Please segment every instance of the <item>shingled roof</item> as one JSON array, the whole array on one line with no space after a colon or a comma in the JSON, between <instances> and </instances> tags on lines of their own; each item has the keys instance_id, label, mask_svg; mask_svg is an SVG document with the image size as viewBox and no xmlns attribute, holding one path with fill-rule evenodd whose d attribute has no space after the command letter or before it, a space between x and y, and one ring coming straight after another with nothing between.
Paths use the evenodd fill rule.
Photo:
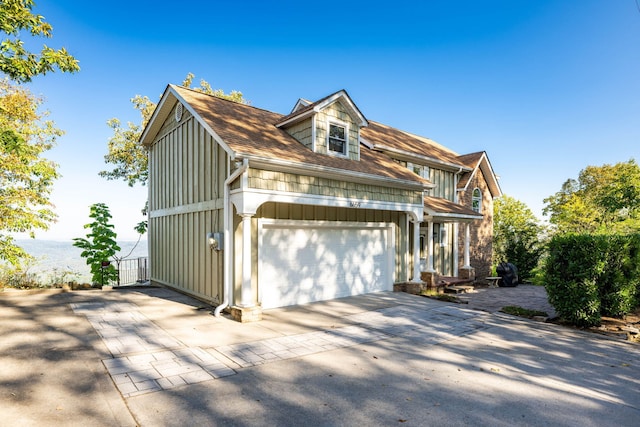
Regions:
<instances>
[{"instance_id":1,"label":"shingled roof","mask_svg":"<svg viewBox=\"0 0 640 427\"><path fill-rule=\"evenodd\" d=\"M376 149L383 151L391 150L403 152L410 155L414 155L429 158L438 163L447 163L453 166L463 166L458 159L458 154L450 150L430 139L416 135L373 121L369 121L369 126L360 130L362 137Z\"/></svg>"},{"instance_id":2,"label":"shingled roof","mask_svg":"<svg viewBox=\"0 0 640 427\"><path fill-rule=\"evenodd\" d=\"M465 190L477 172L481 170L493 197L499 197L502 193L496 176L485 151L458 156L459 161L472 169L462 175L459 180L457 186L460 191Z\"/></svg>"},{"instance_id":3,"label":"shingled roof","mask_svg":"<svg viewBox=\"0 0 640 427\"><path fill-rule=\"evenodd\" d=\"M180 101L225 144L233 158L240 157L256 158L325 167L333 170L355 172L373 177L379 177L424 187L431 186L429 182L395 162L383 153L361 147L360 162L339 157L316 153L276 126L285 116L259 108L223 99L187 88L173 85L169 85L163 97L171 96ZM153 129L145 129L141 138L143 144L152 144L155 137ZM173 104L169 102L167 106L159 105L153 116L169 114ZM154 118L150 122L163 122Z\"/></svg>"},{"instance_id":4,"label":"shingled roof","mask_svg":"<svg viewBox=\"0 0 640 427\"><path fill-rule=\"evenodd\" d=\"M437 218L446 221L447 219L454 220L466 219L470 220L477 219L482 219L482 214L476 212L464 206L454 202L441 198L426 196L424 197L425 215Z\"/></svg>"}]
</instances>

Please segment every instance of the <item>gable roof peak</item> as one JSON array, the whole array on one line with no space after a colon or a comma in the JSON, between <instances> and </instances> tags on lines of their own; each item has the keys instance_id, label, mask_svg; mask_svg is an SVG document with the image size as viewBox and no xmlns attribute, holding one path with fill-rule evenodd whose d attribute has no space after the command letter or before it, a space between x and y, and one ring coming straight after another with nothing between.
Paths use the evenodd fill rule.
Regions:
<instances>
[{"instance_id":1,"label":"gable roof peak","mask_svg":"<svg viewBox=\"0 0 640 427\"><path fill-rule=\"evenodd\" d=\"M299 98L298 100L292 109L290 113L291 114L292 114L312 104L312 101L310 101L304 98Z\"/></svg>"},{"instance_id":2,"label":"gable roof peak","mask_svg":"<svg viewBox=\"0 0 640 427\"><path fill-rule=\"evenodd\" d=\"M343 101L343 105L350 111L352 117L363 127L368 125L368 121L349 96L346 90L341 89L317 101L307 104L308 100L300 98L289 115L283 117L276 125L276 127L282 127L299 121L311 116L339 100Z\"/></svg>"}]
</instances>

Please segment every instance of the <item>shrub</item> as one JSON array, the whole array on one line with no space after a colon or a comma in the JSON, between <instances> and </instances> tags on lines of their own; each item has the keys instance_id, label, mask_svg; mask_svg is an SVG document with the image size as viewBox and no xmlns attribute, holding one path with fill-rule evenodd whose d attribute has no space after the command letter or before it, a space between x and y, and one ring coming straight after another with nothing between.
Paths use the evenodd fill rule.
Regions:
<instances>
[{"instance_id":1,"label":"shrub","mask_svg":"<svg viewBox=\"0 0 640 427\"><path fill-rule=\"evenodd\" d=\"M0 269L0 288L5 288L28 289L44 287L39 283L35 274L29 271L32 265L32 258L26 258L16 265L1 264Z\"/></svg>"},{"instance_id":2,"label":"shrub","mask_svg":"<svg viewBox=\"0 0 640 427\"><path fill-rule=\"evenodd\" d=\"M606 253L602 254L606 263L606 268L598 279L600 287L601 309L603 315L615 317L621 317L627 314L635 308L637 304L638 278L637 269L639 260L637 256L638 247L629 236L614 235L605 237L607 244Z\"/></svg>"},{"instance_id":3,"label":"shrub","mask_svg":"<svg viewBox=\"0 0 640 427\"><path fill-rule=\"evenodd\" d=\"M554 237L549 245L549 253L545 268L545 284L550 302L562 318L578 326L592 326L600 324L601 315L622 317L638 306L640 293L640 235L583 235L567 234Z\"/></svg>"},{"instance_id":4,"label":"shrub","mask_svg":"<svg viewBox=\"0 0 640 427\"><path fill-rule=\"evenodd\" d=\"M553 237L549 245L549 254L545 268L545 287L548 295L549 301L564 320L576 325L585 327L599 325L601 321L600 306L600 298L596 278L604 268L604 263L600 260L601 241L584 235L565 235Z\"/></svg>"}]
</instances>

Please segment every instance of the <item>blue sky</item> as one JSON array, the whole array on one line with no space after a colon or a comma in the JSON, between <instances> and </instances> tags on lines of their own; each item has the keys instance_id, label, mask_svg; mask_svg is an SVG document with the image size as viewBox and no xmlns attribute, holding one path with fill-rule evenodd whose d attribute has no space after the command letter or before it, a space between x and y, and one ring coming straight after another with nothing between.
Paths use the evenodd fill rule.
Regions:
<instances>
[{"instance_id":1,"label":"blue sky","mask_svg":"<svg viewBox=\"0 0 640 427\"><path fill-rule=\"evenodd\" d=\"M300 2L286 1L193 1L189 2L137 1L82 2L61 0L36 1L35 10L54 26L53 39L43 41L54 48L64 46L80 61L81 71L73 75L56 73L36 78L29 88L44 97L52 118L66 133L47 157L59 163L62 176L52 196L60 220L47 232L37 232L37 238L61 240L84 236L89 204L100 202L109 204L120 239L136 238L133 226L143 219L139 212L146 199L146 188L130 188L123 182L107 182L96 174L105 167L103 159L111 132L105 122L113 117L136 122L138 117L129 100L138 93L156 101L168 83L180 83L189 71L226 91L240 90L254 106L286 114L300 97L315 100L344 88L367 118L431 138L461 154L486 150L504 192L524 202L540 217L544 198L557 192L566 178L575 178L583 167L640 158L640 8L635 0L431 0L384 3L353 1Z\"/></svg>"}]
</instances>

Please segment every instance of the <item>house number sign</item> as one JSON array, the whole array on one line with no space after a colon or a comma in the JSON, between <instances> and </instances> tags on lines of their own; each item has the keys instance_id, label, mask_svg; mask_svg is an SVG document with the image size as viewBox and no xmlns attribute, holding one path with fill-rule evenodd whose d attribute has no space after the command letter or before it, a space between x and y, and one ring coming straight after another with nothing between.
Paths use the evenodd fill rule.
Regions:
<instances>
[{"instance_id":1,"label":"house number sign","mask_svg":"<svg viewBox=\"0 0 640 427\"><path fill-rule=\"evenodd\" d=\"M358 208L361 207L361 202L355 201L351 201L350 204L350 206L354 208Z\"/></svg>"}]
</instances>

